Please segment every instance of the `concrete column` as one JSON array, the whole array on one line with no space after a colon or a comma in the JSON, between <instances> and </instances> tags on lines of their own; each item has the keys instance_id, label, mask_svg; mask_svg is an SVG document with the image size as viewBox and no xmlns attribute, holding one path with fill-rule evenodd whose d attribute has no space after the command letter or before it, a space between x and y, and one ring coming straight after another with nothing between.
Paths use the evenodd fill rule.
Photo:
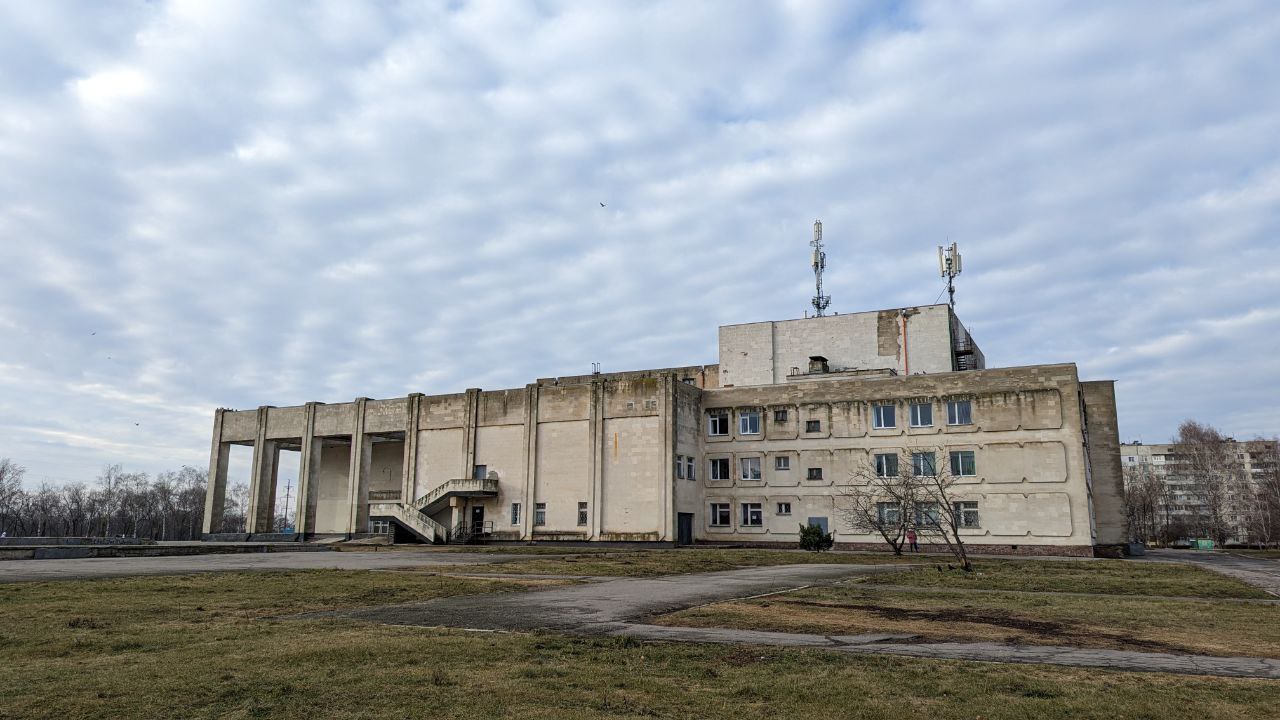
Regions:
<instances>
[{"instance_id":1,"label":"concrete column","mask_svg":"<svg viewBox=\"0 0 1280 720\"><path fill-rule=\"evenodd\" d=\"M539 387L536 382L527 385L526 396L526 409L524 435L524 445L526 457L525 485L522 500L522 509L520 530L522 539L532 539L532 515L536 494L537 474Z\"/></svg>"},{"instance_id":2,"label":"concrete column","mask_svg":"<svg viewBox=\"0 0 1280 720\"><path fill-rule=\"evenodd\" d=\"M674 539L674 524L675 520L674 497L675 476L674 472L676 413L676 380L674 374L662 374L660 386L659 411L660 425L663 437L664 459L662 481L661 507L662 519L660 526L661 540L669 541Z\"/></svg>"},{"instance_id":3,"label":"concrete column","mask_svg":"<svg viewBox=\"0 0 1280 720\"><path fill-rule=\"evenodd\" d=\"M323 440L314 436L316 406L320 403L310 402L304 405L304 426L300 446L301 458L298 482L298 491L295 522L295 532L305 535L314 532L318 480L322 457Z\"/></svg>"},{"instance_id":4,"label":"concrete column","mask_svg":"<svg viewBox=\"0 0 1280 720\"><path fill-rule=\"evenodd\" d=\"M212 434L211 451L202 532L208 534L220 532L223 524L228 462L230 449L228 445L222 442L222 433L225 410L220 408L215 411Z\"/></svg>"},{"instance_id":5,"label":"concrete column","mask_svg":"<svg viewBox=\"0 0 1280 720\"><path fill-rule=\"evenodd\" d=\"M466 389L466 395L464 419L464 456L463 465L458 478L471 478L474 470L476 455L476 430L478 425L480 389L476 388Z\"/></svg>"},{"instance_id":6,"label":"concrete column","mask_svg":"<svg viewBox=\"0 0 1280 720\"><path fill-rule=\"evenodd\" d=\"M402 465L402 483L401 502L405 504L411 503L416 499L418 442L421 398L424 396L420 393L411 393L407 399L407 415L405 429L404 454Z\"/></svg>"},{"instance_id":7,"label":"concrete column","mask_svg":"<svg viewBox=\"0 0 1280 720\"><path fill-rule=\"evenodd\" d=\"M271 406L263 406L258 409L257 422L257 432L254 447L250 485L249 504L246 521L246 532L251 533L271 532L276 470L278 463L278 446L276 442L267 440L267 418Z\"/></svg>"},{"instance_id":8,"label":"concrete column","mask_svg":"<svg viewBox=\"0 0 1280 720\"><path fill-rule=\"evenodd\" d=\"M591 482L590 528L592 539L598 539L602 533L604 456L606 441L604 437L604 382L602 378L597 377L592 379L590 387L591 396L589 406L589 447Z\"/></svg>"},{"instance_id":9,"label":"concrete column","mask_svg":"<svg viewBox=\"0 0 1280 720\"><path fill-rule=\"evenodd\" d=\"M365 434L365 414L368 398L356 398L355 403L355 426L352 436L349 472L349 504L350 512L347 533L361 533L368 531L368 495L369 473L372 451L372 442Z\"/></svg>"}]
</instances>

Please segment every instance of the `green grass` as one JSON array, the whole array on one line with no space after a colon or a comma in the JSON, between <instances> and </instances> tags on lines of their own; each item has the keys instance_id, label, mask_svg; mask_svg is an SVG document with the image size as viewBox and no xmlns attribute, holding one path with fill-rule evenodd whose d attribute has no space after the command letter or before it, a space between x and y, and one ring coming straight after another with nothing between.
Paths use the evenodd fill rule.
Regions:
<instances>
[{"instance_id":1,"label":"green grass","mask_svg":"<svg viewBox=\"0 0 1280 720\"><path fill-rule=\"evenodd\" d=\"M852 656L820 650L671 644L519 633L473 633L328 620L277 618L281 613L421 599L459 593L517 590L514 583L451 578L404 572L312 570L0 585L0 718L352 718L385 717L578 719L583 718L732 718L736 720L797 716L856 718L1156 718L1163 720L1272 717L1280 702L1280 682L1119 673L1104 670L948 662L901 658Z\"/></svg>"},{"instance_id":2,"label":"green grass","mask_svg":"<svg viewBox=\"0 0 1280 720\"><path fill-rule=\"evenodd\" d=\"M1119 560L1067 561L978 559L973 562L975 571L968 573L958 570L937 570L933 564L926 570L870 576L865 579L866 583L935 588L963 588L1028 591L1075 592L1121 595L1148 595L1217 598L1274 598L1263 591L1231 578L1190 565Z\"/></svg>"},{"instance_id":3,"label":"green grass","mask_svg":"<svg viewBox=\"0 0 1280 720\"><path fill-rule=\"evenodd\" d=\"M1119 596L1061 596L1011 592L981 594L928 590L913 592L884 591L863 586L842 585L809 588L753 600L724 602L693 608L662 617L662 624L828 634L854 634L884 632L915 634L928 641L987 641L1019 644L1066 645L1167 653L1280 657L1280 605L1203 600L1181 601Z\"/></svg>"},{"instance_id":4,"label":"green grass","mask_svg":"<svg viewBox=\"0 0 1280 720\"><path fill-rule=\"evenodd\" d=\"M919 558L898 557L885 553L818 553L782 550L716 548L700 549L620 551L569 556L558 558L539 558L483 565L451 567L446 572L458 572L649 577L670 574L720 571L748 567L813 563L852 564L883 564L921 562Z\"/></svg>"}]
</instances>

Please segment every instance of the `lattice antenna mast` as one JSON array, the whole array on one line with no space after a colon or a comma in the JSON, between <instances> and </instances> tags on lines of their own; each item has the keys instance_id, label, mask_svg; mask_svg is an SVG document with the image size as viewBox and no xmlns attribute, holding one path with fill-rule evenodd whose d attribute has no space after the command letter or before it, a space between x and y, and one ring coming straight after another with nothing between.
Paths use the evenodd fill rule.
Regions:
<instances>
[{"instance_id":1,"label":"lattice antenna mast","mask_svg":"<svg viewBox=\"0 0 1280 720\"><path fill-rule=\"evenodd\" d=\"M812 255L812 267L815 275L816 287L816 293L810 302L815 310L815 317L822 317L829 306L831 300L830 296L823 294L822 276L826 263L825 253L823 249L822 234L822 224L819 220L814 222L814 238L810 244L813 248Z\"/></svg>"},{"instance_id":2,"label":"lattice antenna mast","mask_svg":"<svg viewBox=\"0 0 1280 720\"><path fill-rule=\"evenodd\" d=\"M940 276L946 278L948 283L947 287L949 295L949 305L954 311L955 303L955 293L954 278L962 272L962 261L957 244L953 242L949 247L938 246L938 253Z\"/></svg>"}]
</instances>

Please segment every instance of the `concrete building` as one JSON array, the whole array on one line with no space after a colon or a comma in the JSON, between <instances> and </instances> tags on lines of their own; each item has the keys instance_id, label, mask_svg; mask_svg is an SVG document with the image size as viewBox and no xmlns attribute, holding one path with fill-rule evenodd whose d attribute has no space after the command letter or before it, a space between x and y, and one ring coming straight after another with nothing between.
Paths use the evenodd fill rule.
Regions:
<instances>
[{"instance_id":1,"label":"concrete building","mask_svg":"<svg viewBox=\"0 0 1280 720\"><path fill-rule=\"evenodd\" d=\"M1126 540L1113 383L1081 380L1071 363L986 370L984 356L947 304L871 312L720 327L718 364L540 379L521 388L387 399L215 412L205 532L220 530L230 445L253 445L248 532L270 532L279 450L301 450L296 529L308 537L392 530L437 542L480 534L493 541L557 540L795 545L800 522L827 525L841 547L884 547L878 539L841 521L841 495L878 454L908 454L926 448L960 457L967 542L978 551L1083 555Z\"/></svg>"},{"instance_id":2,"label":"concrete building","mask_svg":"<svg viewBox=\"0 0 1280 720\"><path fill-rule=\"evenodd\" d=\"M1179 445L1175 444L1144 444L1139 441L1120 444L1122 471L1126 483L1135 483L1147 478L1158 480L1163 491L1157 498L1156 519L1164 527L1185 537L1208 534L1205 527L1210 512L1204 488L1193 472L1180 465ZM1264 482L1275 477L1280 456L1274 440L1239 441L1229 438L1224 459L1233 465L1221 469L1235 478L1223 484L1223 518L1228 525L1231 542L1257 542L1259 538L1252 537L1248 521L1256 499L1253 491Z\"/></svg>"}]
</instances>

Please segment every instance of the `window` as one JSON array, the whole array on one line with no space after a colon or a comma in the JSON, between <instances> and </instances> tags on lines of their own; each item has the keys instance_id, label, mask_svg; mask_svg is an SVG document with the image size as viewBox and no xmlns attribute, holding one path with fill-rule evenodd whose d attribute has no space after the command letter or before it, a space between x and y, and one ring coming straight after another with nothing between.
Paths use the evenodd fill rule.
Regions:
<instances>
[{"instance_id":1,"label":"window","mask_svg":"<svg viewBox=\"0 0 1280 720\"><path fill-rule=\"evenodd\" d=\"M915 525L923 527L935 527L940 524L939 517L939 510L936 503L929 502L915 503Z\"/></svg>"},{"instance_id":2,"label":"window","mask_svg":"<svg viewBox=\"0 0 1280 720\"><path fill-rule=\"evenodd\" d=\"M718 527L730 526L731 522L731 513L730 504L726 503L712 503L710 506L710 525Z\"/></svg>"},{"instance_id":3,"label":"window","mask_svg":"<svg viewBox=\"0 0 1280 720\"><path fill-rule=\"evenodd\" d=\"M696 385L696 380L692 377L683 377L680 382L690 385Z\"/></svg>"},{"instance_id":4,"label":"window","mask_svg":"<svg viewBox=\"0 0 1280 720\"><path fill-rule=\"evenodd\" d=\"M875 468L877 477L885 478L898 476L898 456L894 453L875 454Z\"/></svg>"},{"instance_id":5,"label":"window","mask_svg":"<svg viewBox=\"0 0 1280 720\"><path fill-rule=\"evenodd\" d=\"M890 429L896 427L895 405L887 404L881 404L872 406L873 414L873 427L876 429Z\"/></svg>"},{"instance_id":6,"label":"window","mask_svg":"<svg viewBox=\"0 0 1280 720\"><path fill-rule=\"evenodd\" d=\"M790 467L790 456L780 455L775 457L775 470L782 471L789 471Z\"/></svg>"},{"instance_id":7,"label":"window","mask_svg":"<svg viewBox=\"0 0 1280 720\"><path fill-rule=\"evenodd\" d=\"M948 425L966 425L972 423L972 416L971 401L967 400L960 400L956 401L948 401Z\"/></svg>"},{"instance_id":8,"label":"window","mask_svg":"<svg viewBox=\"0 0 1280 720\"><path fill-rule=\"evenodd\" d=\"M710 459L710 480L730 480L729 459L725 458Z\"/></svg>"},{"instance_id":9,"label":"window","mask_svg":"<svg viewBox=\"0 0 1280 720\"><path fill-rule=\"evenodd\" d=\"M741 480L762 480L760 457L748 457L740 459L741 471Z\"/></svg>"},{"instance_id":10,"label":"window","mask_svg":"<svg viewBox=\"0 0 1280 720\"><path fill-rule=\"evenodd\" d=\"M475 465L473 468L473 479L482 480L487 478L487 465Z\"/></svg>"},{"instance_id":11,"label":"window","mask_svg":"<svg viewBox=\"0 0 1280 720\"><path fill-rule=\"evenodd\" d=\"M776 515L791 515L791 502L779 502L776 506Z\"/></svg>"},{"instance_id":12,"label":"window","mask_svg":"<svg viewBox=\"0 0 1280 720\"><path fill-rule=\"evenodd\" d=\"M975 476L976 472L975 455L974 451L950 451L950 462L951 474L954 476Z\"/></svg>"},{"instance_id":13,"label":"window","mask_svg":"<svg viewBox=\"0 0 1280 720\"><path fill-rule=\"evenodd\" d=\"M586 526L588 523L588 502L578 502L578 520L577 524L580 526Z\"/></svg>"},{"instance_id":14,"label":"window","mask_svg":"<svg viewBox=\"0 0 1280 720\"><path fill-rule=\"evenodd\" d=\"M877 514L879 523L883 526L889 527L898 525L901 521L901 506L895 502L879 502L876 504Z\"/></svg>"},{"instance_id":15,"label":"window","mask_svg":"<svg viewBox=\"0 0 1280 720\"><path fill-rule=\"evenodd\" d=\"M520 524L521 510L521 503L516 502L511 504L510 509L510 521L512 525L516 525Z\"/></svg>"},{"instance_id":16,"label":"window","mask_svg":"<svg viewBox=\"0 0 1280 720\"><path fill-rule=\"evenodd\" d=\"M729 419L727 411L720 411L709 414L708 419L708 436L727 436L729 433Z\"/></svg>"},{"instance_id":17,"label":"window","mask_svg":"<svg viewBox=\"0 0 1280 720\"><path fill-rule=\"evenodd\" d=\"M823 480L823 471L821 467L811 467L807 469L807 480Z\"/></svg>"},{"instance_id":18,"label":"window","mask_svg":"<svg viewBox=\"0 0 1280 720\"><path fill-rule=\"evenodd\" d=\"M932 403L913 403L910 407L910 423L912 427L929 427L933 425L932 414Z\"/></svg>"},{"instance_id":19,"label":"window","mask_svg":"<svg viewBox=\"0 0 1280 720\"><path fill-rule=\"evenodd\" d=\"M758 527L763 525L763 518L762 507L760 503L741 503L741 525L745 527Z\"/></svg>"},{"instance_id":20,"label":"window","mask_svg":"<svg viewBox=\"0 0 1280 720\"><path fill-rule=\"evenodd\" d=\"M739 434L748 435L760 434L760 412L751 410L749 411L741 411L739 417Z\"/></svg>"},{"instance_id":21,"label":"window","mask_svg":"<svg viewBox=\"0 0 1280 720\"><path fill-rule=\"evenodd\" d=\"M953 506L958 525L961 528L980 528L978 502L974 501L963 501L961 502L955 502Z\"/></svg>"},{"instance_id":22,"label":"window","mask_svg":"<svg viewBox=\"0 0 1280 720\"><path fill-rule=\"evenodd\" d=\"M786 423L788 420L788 409L779 409L774 411L774 421L777 423Z\"/></svg>"},{"instance_id":23,"label":"window","mask_svg":"<svg viewBox=\"0 0 1280 720\"><path fill-rule=\"evenodd\" d=\"M686 456L685 461L685 470L687 479L691 481L696 480L696 466L694 456Z\"/></svg>"},{"instance_id":24,"label":"window","mask_svg":"<svg viewBox=\"0 0 1280 720\"><path fill-rule=\"evenodd\" d=\"M806 420L805 433L817 433L821 432L821 424L820 420Z\"/></svg>"},{"instance_id":25,"label":"window","mask_svg":"<svg viewBox=\"0 0 1280 720\"><path fill-rule=\"evenodd\" d=\"M374 534L388 534L392 532L391 524L390 521L384 520L371 520L369 524L370 532Z\"/></svg>"},{"instance_id":26,"label":"window","mask_svg":"<svg viewBox=\"0 0 1280 720\"><path fill-rule=\"evenodd\" d=\"M686 475L685 464L685 457L682 455L676 455L675 460L675 474L678 479L685 479Z\"/></svg>"},{"instance_id":27,"label":"window","mask_svg":"<svg viewBox=\"0 0 1280 720\"><path fill-rule=\"evenodd\" d=\"M932 452L920 452L912 454L913 472L914 476L932 476L936 473L935 454Z\"/></svg>"},{"instance_id":28,"label":"window","mask_svg":"<svg viewBox=\"0 0 1280 720\"><path fill-rule=\"evenodd\" d=\"M535 509L534 526L542 526L546 524L546 503L535 503Z\"/></svg>"}]
</instances>

